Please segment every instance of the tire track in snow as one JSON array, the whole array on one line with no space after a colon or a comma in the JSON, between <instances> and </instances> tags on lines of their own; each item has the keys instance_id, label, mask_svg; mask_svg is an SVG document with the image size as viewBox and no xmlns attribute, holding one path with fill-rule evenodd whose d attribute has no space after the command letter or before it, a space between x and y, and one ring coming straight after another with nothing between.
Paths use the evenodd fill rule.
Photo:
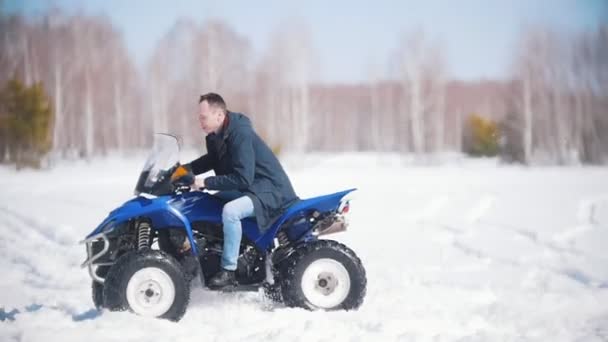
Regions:
<instances>
[{"instance_id":1,"label":"tire track in snow","mask_svg":"<svg viewBox=\"0 0 608 342\"><path fill-rule=\"evenodd\" d=\"M486 261L490 260L511 266L525 268L531 266L527 263L490 254L480 249L465 243L461 237L466 234L474 234L475 225L481 224L519 236L557 257L568 255L580 258L584 253L573 248L559 245L560 240L571 238L585 233L595 227L589 225L577 227L557 235L558 238L544 239L535 230L490 221L483 218L487 212L493 208L496 202L496 197L492 195L485 195L463 215L466 226L460 227L454 224L445 224L430 219L436 216L440 209L448 203L448 196L437 197L428 204L420 217L426 219L425 222L452 234L451 245L466 255ZM568 267L550 266L535 262L533 266L570 279L587 286L599 288L604 288L608 286L608 281L596 279L576 267ZM597 199L592 202L584 202L579 208L579 217L589 218L589 222L592 222L593 214L589 215L589 208L595 206ZM455 217L454 221L459 220Z\"/></svg>"},{"instance_id":2,"label":"tire track in snow","mask_svg":"<svg viewBox=\"0 0 608 342\"><path fill-rule=\"evenodd\" d=\"M42 224L35 220L27 218L9 209L0 207L0 255L1 259L0 264L6 263L7 271L5 275L12 275L12 279L20 279L27 286L38 289L66 289L70 286L62 282L61 274L65 272L73 272L78 265L75 244L68 244L52 234L42 234L46 229L51 231L52 227Z\"/></svg>"},{"instance_id":3,"label":"tire track in snow","mask_svg":"<svg viewBox=\"0 0 608 342\"><path fill-rule=\"evenodd\" d=\"M35 238L35 234L43 240L47 240L59 245L67 246L69 245L73 245L76 241L64 234L59 234L59 231L52 226L41 222L38 220L20 213L18 211L12 210L7 207L0 206L0 212L8 217L21 223L19 226L21 226L25 229L15 232L20 234L29 233L30 237Z\"/></svg>"},{"instance_id":4,"label":"tire track in snow","mask_svg":"<svg viewBox=\"0 0 608 342\"><path fill-rule=\"evenodd\" d=\"M438 196L432 199L424 208L419 215L416 216L415 220L417 221L426 222L432 218L437 216L438 212L448 203L449 197L445 195L441 195L443 196Z\"/></svg>"},{"instance_id":5,"label":"tire track in snow","mask_svg":"<svg viewBox=\"0 0 608 342\"><path fill-rule=\"evenodd\" d=\"M472 207L466 215L466 222L471 225L479 221L493 206L496 200L496 197L492 195L484 195L478 202L474 207Z\"/></svg>"},{"instance_id":6,"label":"tire track in snow","mask_svg":"<svg viewBox=\"0 0 608 342\"><path fill-rule=\"evenodd\" d=\"M570 241L595 229L604 229L606 228L598 217L599 212L602 204L608 204L608 195L603 195L586 198L579 201L577 215L579 225L575 226L553 235L553 240L561 244L565 244Z\"/></svg>"},{"instance_id":7,"label":"tire track in snow","mask_svg":"<svg viewBox=\"0 0 608 342\"><path fill-rule=\"evenodd\" d=\"M465 207L469 210L463 210L461 215L449 217L446 218L451 222L463 222L467 226L463 228L452 223L446 224L438 220L440 211L451 203L456 201L445 195L434 197L425 207L417 218L421 223L425 223L436 226L455 234L462 234L468 232L474 228L471 226L480 221L480 220L487 212L493 208L496 198L494 195L486 195L482 197L472 205ZM446 221L445 216L441 221Z\"/></svg>"},{"instance_id":8,"label":"tire track in snow","mask_svg":"<svg viewBox=\"0 0 608 342\"><path fill-rule=\"evenodd\" d=\"M579 256L583 255L583 253L572 248L560 246L554 243L549 239L545 239L540 237L534 230L527 228L523 228L512 226L505 224L484 220L479 222L486 225L491 227L505 231L511 232L553 253L560 255L565 254L569 254L575 256Z\"/></svg>"},{"instance_id":9,"label":"tire track in snow","mask_svg":"<svg viewBox=\"0 0 608 342\"><path fill-rule=\"evenodd\" d=\"M608 194L602 194L602 195L586 198L579 201L577 216L580 223L583 224L595 226L601 223L597 216L598 216L598 208L603 204L608 204Z\"/></svg>"},{"instance_id":10,"label":"tire track in snow","mask_svg":"<svg viewBox=\"0 0 608 342\"><path fill-rule=\"evenodd\" d=\"M472 233L475 225L482 224L513 233L554 253L561 254L569 254L577 256L583 255L582 253L574 249L560 246L547 239L543 239L532 229L511 226L506 224L490 221L482 218L495 206L497 199L495 195L484 195L464 214L459 218L455 217L452 221L456 222L458 221L463 222L467 225L463 228L456 224L447 224L432 220L429 220L443 207L448 203L448 196L437 197L431 203L425 207L423 217L427 219L425 222L435 226L450 233L454 234L454 238L459 235ZM591 228L586 227L578 227L579 231L575 233L583 233Z\"/></svg>"},{"instance_id":11,"label":"tire track in snow","mask_svg":"<svg viewBox=\"0 0 608 342\"><path fill-rule=\"evenodd\" d=\"M452 246L469 256L485 261L490 260L503 264L525 269L532 266L539 269L548 271L554 274L566 277L588 287L600 288L604 288L608 287L608 280L597 279L589 275L583 271L575 267L563 267L544 265L540 263L521 262L516 260L497 256L483 251L483 250L470 245L458 239L454 239ZM558 255L565 252L576 253L571 251L565 250L557 252L549 245L545 245L536 238L527 236L514 230L511 231L515 233L528 238L533 242L552 251Z\"/></svg>"}]
</instances>

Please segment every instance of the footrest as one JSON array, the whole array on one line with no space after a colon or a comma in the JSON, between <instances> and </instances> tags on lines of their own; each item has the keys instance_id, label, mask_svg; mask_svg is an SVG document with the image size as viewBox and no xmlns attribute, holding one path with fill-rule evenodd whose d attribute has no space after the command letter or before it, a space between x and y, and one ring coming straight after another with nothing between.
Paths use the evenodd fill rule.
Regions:
<instances>
[{"instance_id":1,"label":"footrest","mask_svg":"<svg viewBox=\"0 0 608 342\"><path fill-rule=\"evenodd\" d=\"M228 292L257 292L261 285L257 284L246 285L240 284L236 284L238 285L229 285L224 287L218 288L214 288L208 287L209 289L213 291Z\"/></svg>"}]
</instances>

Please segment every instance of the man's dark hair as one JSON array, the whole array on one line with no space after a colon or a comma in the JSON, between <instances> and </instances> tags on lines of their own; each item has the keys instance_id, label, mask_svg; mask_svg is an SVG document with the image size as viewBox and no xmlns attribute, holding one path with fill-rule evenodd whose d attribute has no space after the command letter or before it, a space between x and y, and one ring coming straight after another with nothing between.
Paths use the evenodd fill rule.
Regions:
<instances>
[{"instance_id":1,"label":"man's dark hair","mask_svg":"<svg viewBox=\"0 0 608 342\"><path fill-rule=\"evenodd\" d=\"M208 94L201 95L199 100L199 104L206 100L210 106L214 106L219 107L225 111L226 111L226 104L224 100L219 94L213 93L206 93Z\"/></svg>"}]
</instances>

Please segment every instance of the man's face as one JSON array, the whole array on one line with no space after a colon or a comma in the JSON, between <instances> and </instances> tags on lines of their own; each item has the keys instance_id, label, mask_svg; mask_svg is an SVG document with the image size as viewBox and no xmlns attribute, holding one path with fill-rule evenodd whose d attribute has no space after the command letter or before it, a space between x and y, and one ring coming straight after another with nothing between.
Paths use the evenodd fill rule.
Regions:
<instances>
[{"instance_id":1,"label":"man's face","mask_svg":"<svg viewBox=\"0 0 608 342\"><path fill-rule=\"evenodd\" d=\"M207 101L204 101L199 104L199 113L198 117L201 129L207 134L214 133L218 132L223 122L224 117L222 109L219 107L214 106L210 106Z\"/></svg>"}]
</instances>

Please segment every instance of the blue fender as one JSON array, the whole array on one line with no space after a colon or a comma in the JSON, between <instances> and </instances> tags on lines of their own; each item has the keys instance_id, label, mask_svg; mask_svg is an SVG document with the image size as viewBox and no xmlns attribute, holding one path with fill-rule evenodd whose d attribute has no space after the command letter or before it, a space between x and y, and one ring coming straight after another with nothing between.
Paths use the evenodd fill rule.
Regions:
<instances>
[{"instance_id":1,"label":"blue fender","mask_svg":"<svg viewBox=\"0 0 608 342\"><path fill-rule=\"evenodd\" d=\"M194 256L198 256L198 251L193 236L190 221L177 209L171 205L172 196L162 196L150 199L145 197L140 196L126 202L120 207L112 211L104 221L91 233L86 237L89 238L104 231L104 229L113 228L131 219L144 216L150 218L153 226L161 228L166 227L178 227L183 226L192 248L191 249Z\"/></svg>"},{"instance_id":2,"label":"blue fender","mask_svg":"<svg viewBox=\"0 0 608 342\"><path fill-rule=\"evenodd\" d=\"M269 228L267 232L261 235L255 242L257 246L263 249L266 249L270 247L281 225L290 218L300 212L306 210L316 210L320 212L325 212L337 209L343 197L349 193L356 190L356 188L352 188L347 190L331 194L298 201L298 202L293 205Z\"/></svg>"}]
</instances>

